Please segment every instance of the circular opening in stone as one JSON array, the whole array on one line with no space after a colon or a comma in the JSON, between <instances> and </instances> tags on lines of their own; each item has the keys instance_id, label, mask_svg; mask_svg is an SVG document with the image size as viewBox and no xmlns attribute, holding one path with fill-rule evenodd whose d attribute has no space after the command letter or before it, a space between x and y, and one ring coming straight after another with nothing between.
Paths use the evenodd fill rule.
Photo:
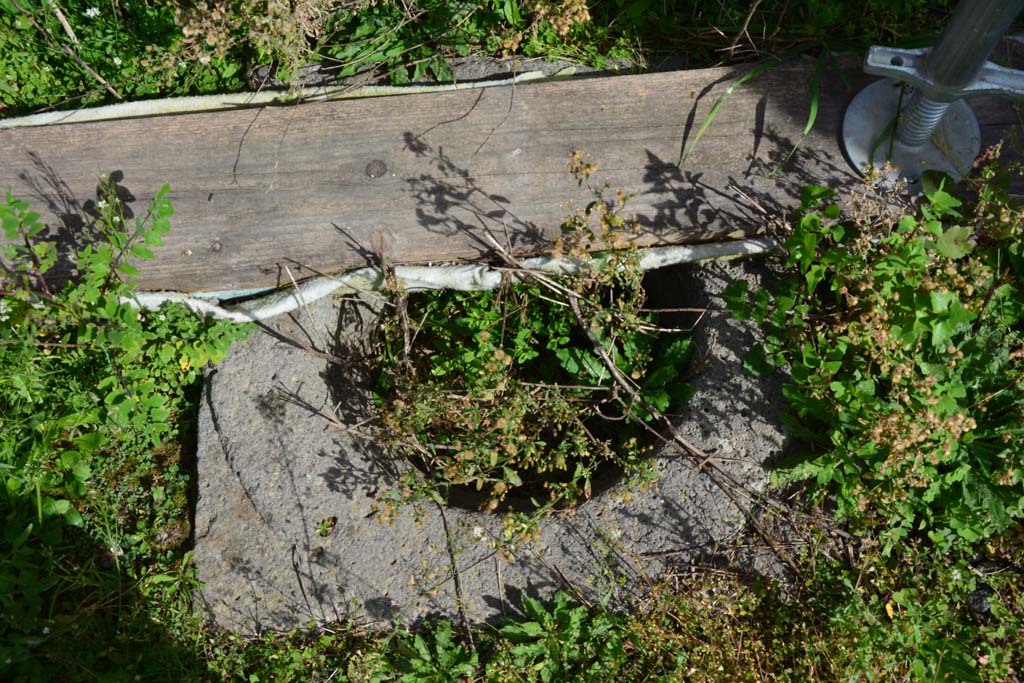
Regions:
<instances>
[{"instance_id":1,"label":"circular opening in stone","mask_svg":"<svg viewBox=\"0 0 1024 683\"><path fill-rule=\"evenodd\" d=\"M384 323L385 362L376 386L377 403L382 409L384 427L406 437L407 424L415 423L415 445L401 448L407 460L428 479L442 482L437 489L449 506L473 510L529 512L551 502L556 509L580 504L612 487L628 473L637 473L658 438L640 423L626 419L621 390L610 376L602 384L592 378L594 392L576 391L586 383L580 378L604 373L590 339L564 310L565 303L552 302L550 293L532 291L525 295L504 287L496 292L450 292L407 295L403 317ZM698 316L679 312L686 289L664 287L664 274L647 274L641 290L648 293L641 312L646 322L637 336L617 343L616 353L624 357L631 344L639 349L632 379L660 409L680 406L691 393L684 380L689 364L689 334L654 334L654 328L690 329ZM549 420L538 413L546 408L543 402L507 419L522 427L509 433L511 439L529 438L528 450L540 465L534 468L518 467L515 454L502 460L507 449L517 443L506 438L502 400L517 406L525 393L554 391L550 387L568 388L569 403L558 397L551 399L556 416L570 404L580 415ZM467 479L461 461L483 457L482 469L507 461L515 470L515 484L501 468ZM467 374L494 372L497 382L493 402L468 385ZM416 378L432 382L428 389L400 386L401 363L412 365ZM490 463L485 461L489 441L476 438L481 431L497 432ZM436 412L435 401L454 400L456 407ZM501 303L497 313L472 302ZM600 295L607 304L620 294L610 290ZM558 500L551 492L562 490L578 492ZM412 349L405 361L394 358L397 351L404 352ZM655 316L656 309L675 309L671 314ZM509 484L499 492L494 477ZM417 410L430 414L430 419L418 420ZM624 361L624 372L630 372L630 361Z\"/></svg>"},{"instance_id":2,"label":"circular opening in stone","mask_svg":"<svg viewBox=\"0 0 1024 683\"><path fill-rule=\"evenodd\" d=\"M508 494L492 509L486 509L491 497L482 491L478 491L473 485L463 484L452 484L441 491L447 506L472 511L486 510L498 514L506 512L518 512L529 513L538 509L538 502L543 501L549 496L543 481L524 480L523 486L517 487ZM590 497L601 495L621 481L624 473L621 467L612 462L606 462L597 466L591 478ZM558 503L553 507L557 510L569 509L585 502L585 500L571 503ZM410 457L410 462L427 476L432 472L421 463Z\"/></svg>"}]
</instances>

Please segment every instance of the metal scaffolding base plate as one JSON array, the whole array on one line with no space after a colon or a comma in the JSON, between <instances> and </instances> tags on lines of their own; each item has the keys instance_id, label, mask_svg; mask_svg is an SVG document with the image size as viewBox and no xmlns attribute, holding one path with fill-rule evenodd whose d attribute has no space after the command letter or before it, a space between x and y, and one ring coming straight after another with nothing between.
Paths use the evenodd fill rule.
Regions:
<instances>
[{"instance_id":1,"label":"metal scaffolding base plate","mask_svg":"<svg viewBox=\"0 0 1024 683\"><path fill-rule=\"evenodd\" d=\"M957 181L968 173L980 150L981 138L978 122L970 107L962 99L952 104L928 143L922 147L910 148L900 143L896 137L896 122L900 105L901 83L890 79L875 82L865 88L851 101L843 120L843 141L846 154L854 167L862 171L873 169L882 171L888 160L892 169L883 172L881 183L891 186L899 176L907 179L911 190L917 189L922 173L927 170L943 171ZM902 104L907 104L910 94L909 90L903 93Z\"/></svg>"}]
</instances>

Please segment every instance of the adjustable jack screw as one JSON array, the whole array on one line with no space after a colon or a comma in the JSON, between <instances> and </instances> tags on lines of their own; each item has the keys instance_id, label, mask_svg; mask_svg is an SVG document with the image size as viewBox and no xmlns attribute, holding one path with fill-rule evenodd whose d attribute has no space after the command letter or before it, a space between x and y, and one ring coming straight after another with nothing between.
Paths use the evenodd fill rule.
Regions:
<instances>
[{"instance_id":1,"label":"adjustable jack screw","mask_svg":"<svg viewBox=\"0 0 1024 683\"><path fill-rule=\"evenodd\" d=\"M906 178L912 191L919 190L921 174L927 170L943 171L958 180L968 173L980 150L980 131L976 118L962 97L981 94L1024 98L1024 74L987 61L989 54L1024 7L1024 0L962 0L935 47L930 49L899 49L876 46L870 48L864 64L865 73L889 77L865 87L851 102L844 117L843 144L850 162L858 171L877 169L888 161L893 170L880 181L890 186L900 177Z\"/></svg>"}]
</instances>

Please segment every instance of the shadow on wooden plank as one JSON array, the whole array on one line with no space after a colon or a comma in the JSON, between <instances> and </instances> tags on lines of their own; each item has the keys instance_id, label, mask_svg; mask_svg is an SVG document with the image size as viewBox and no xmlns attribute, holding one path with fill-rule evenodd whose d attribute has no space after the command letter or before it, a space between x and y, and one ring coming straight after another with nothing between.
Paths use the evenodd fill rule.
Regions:
<instances>
[{"instance_id":1,"label":"shadow on wooden plank","mask_svg":"<svg viewBox=\"0 0 1024 683\"><path fill-rule=\"evenodd\" d=\"M494 239L521 256L545 250L567 214L592 199L565 170L571 150L585 150L600 167L596 180L634 195L627 208L642 229L636 240L645 245L689 243L759 234L767 214L781 214L799 202L799 188L810 183L845 187L858 181L839 150L838 139L846 103L867 80L860 72L859 56L839 62L850 89L837 72L822 76L817 124L778 175L769 177L798 141L810 106L808 84L817 62L807 59L780 64L735 90L682 169L676 165L717 98L743 71L729 68L522 84L517 86L20 129L0 129L0 147L7 157L0 170L0 187L34 202L66 256L91 239L98 177L111 173L129 210L138 216L162 184L169 183L176 212L165 244L143 268L141 286L146 289L219 290L281 285L319 273L330 273L374 262L382 255L392 263L418 263L490 258ZM985 135L1009 122L1008 107L999 102L985 109Z\"/></svg>"}]
</instances>

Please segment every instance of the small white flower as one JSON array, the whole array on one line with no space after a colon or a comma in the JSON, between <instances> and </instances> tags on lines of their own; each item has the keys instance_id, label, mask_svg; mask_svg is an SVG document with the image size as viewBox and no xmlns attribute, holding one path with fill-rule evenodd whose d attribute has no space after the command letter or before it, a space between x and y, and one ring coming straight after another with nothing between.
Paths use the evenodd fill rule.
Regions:
<instances>
[{"instance_id":1,"label":"small white flower","mask_svg":"<svg viewBox=\"0 0 1024 683\"><path fill-rule=\"evenodd\" d=\"M100 11L97 7L90 7L85 10L86 17L91 18L99 17Z\"/></svg>"},{"instance_id":2,"label":"small white flower","mask_svg":"<svg viewBox=\"0 0 1024 683\"><path fill-rule=\"evenodd\" d=\"M962 579L962 575L959 569L954 569L952 573L952 578L956 581L958 582Z\"/></svg>"},{"instance_id":3,"label":"small white flower","mask_svg":"<svg viewBox=\"0 0 1024 683\"><path fill-rule=\"evenodd\" d=\"M43 627L42 632L43 635L47 635L51 632L50 631L49 627Z\"/></svg>"},{"instance_id":4,"label":"small white flower","mask_svg":"<svg viewBox=\"0 0 1024 683\"><path fill-rule=\"evenodd\" d=\"M122 61L121 58L115 56L112 60L114 64L118 66L122 65Z\"/></svg>"},{"instance_id":5,"label":"small white flower","mask_svg":"<svg viewBox=\"0 0 1024 683\"><path fill-rule=\"evenodd\" d=\"M99 200L96 205L98 209L102 210L106 208L107 208L108 204L105 200Z\"/></svg>"},{"instance_id":6,"label":"small white flower","mask_svg":"<svg viewBox=\"0 0 1024 683\"><path fill-rule=\"evenodd\" d=\"M473 536L478 539L482 539L484 536L484 530L480 525L475 525L472 530Z\"/></svg>"}]
</instances>

